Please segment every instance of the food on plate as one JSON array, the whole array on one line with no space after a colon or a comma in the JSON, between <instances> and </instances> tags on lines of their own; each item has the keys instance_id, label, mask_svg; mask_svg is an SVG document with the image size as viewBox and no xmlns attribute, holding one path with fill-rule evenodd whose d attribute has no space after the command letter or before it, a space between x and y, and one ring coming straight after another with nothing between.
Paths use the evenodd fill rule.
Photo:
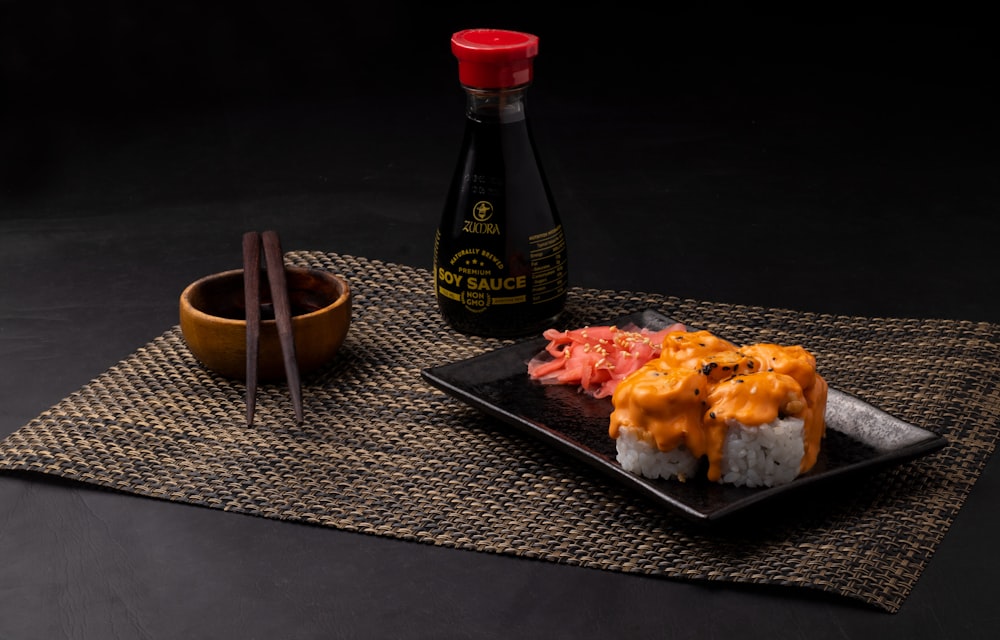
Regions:
<instances>
[{"instance_id":1,"label":"food on plate","mask_svg":"<svg viewBox=\"0 0 1000 640\"><path fill-rule=\"evenodd\" d=\"M651 360L659 357L664 336L674 331L684 331L684 324L677 323L656 332L645 328L622 328L612 325L591 326L565 331L549 328L542 335L550 341L544 351L528 362L528 372L530 377L543 383L552 384L578 385L582 391L598 398L611 396L619 382Z\"/></svg>"},{"instance_id":2,"label":"food on plate","mask_svg":"<svg viewBox=\"0 0 1000 640\"><path fill-rule=\"evenodd\" d=\"M814 466L825 431L826 382L816 371L816 358L803 347L761 343L739 347L706 331L672 331L664 337L659 357L652 359L618 383L613 394L609 433L616 441L617 461L628 471L652 478L676 478L683 481L696 475L703 460L707 460L707 477L710 481L749 487L773 486L787 483Z\"/></svg>"},{"instance_id":3,"label":"food on plate","mask_svg":"<svg viewBox=\"0 0 1000 640\"><path fill-rule=\"evenodd\" d=\"M616 442L617 460L625 470L650 478L676 478L682 482L697 475L703 467L709 481L748 487L774 486L787 483L814 467L825 432L825 415L828 386L817 372L815 356L802 347L763 343L738 346L705 330L690 331L679 322L659 331L603 325L563 331L549 329L542 334L549 340L544 351L528 361L529 377L546 384L574 385L596 398L610 397L613 406L608 433Z\"/></svg>"}]
</instances>

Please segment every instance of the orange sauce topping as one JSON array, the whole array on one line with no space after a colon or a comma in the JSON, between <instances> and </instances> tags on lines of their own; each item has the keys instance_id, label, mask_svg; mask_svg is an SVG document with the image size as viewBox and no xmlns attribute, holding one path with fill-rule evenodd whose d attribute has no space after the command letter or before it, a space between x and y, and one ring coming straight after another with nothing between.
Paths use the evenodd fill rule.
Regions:
<instances>
[{"instance_id":1,"label":"orange sauce topping","mask_svg":"<svg viewBox=\"0 0 1000 640\"><path fill-rule=\"evenodd\" d=\"M796 417L803 420L804 455L800 465L800 472L808 471L815 464L824 433L827 383L816 371L814 356L800 346L785 347L769 343L760 343L740 348L706 331L687 332L677 331L665 336L660 355L620 382L612 395L613 409L608 434L616 439L622 426L636 428L648 442L665 452L684 444L695 457L708 457L708 480L718 481L721 475L722 452L729 423L735 421L750 427L766 424L778 418Z\"/></svg>"}]
</instances>

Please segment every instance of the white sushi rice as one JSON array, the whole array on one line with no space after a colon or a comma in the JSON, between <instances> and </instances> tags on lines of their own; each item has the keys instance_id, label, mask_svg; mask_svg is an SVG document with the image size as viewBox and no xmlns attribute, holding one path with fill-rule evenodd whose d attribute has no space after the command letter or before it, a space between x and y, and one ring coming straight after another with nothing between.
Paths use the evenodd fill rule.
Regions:
<instances>
[{"instance_id":1,"label":"white sushi rice","mask_svg":"<svg viewBox=\"0 0 1000 640\"><path fill-rule=\"evenodd\" d=\"M619 434L616 440L617 460L625 470L651 479L676 477L682 481L694 476L698 467L698 460L683 445L671 451L662 452L653 444L642 439L637 429L623 426L619 428Z\"/></svg>"},{"instance_id":2,"label":"white sushi rice","mask_svg":"<svg viewBox=\"0 0 1000 640\"><path fill-rule=\"evenodd\" d=\"M803 437L804 420L798 418L786 418L755 427L745 426L734 420L727 422L729 427L723 449L721 482L738 486L757 487L769 487L789 483L797 477L805 448Z\"/></svg>"},{"instance_id":3,"label":"white sushi rice","mask_svg":"<svg viewBox=\"0 0 1000 640\"><path fill-rule=\"evenodd\" d=\"M745 426L734 420L728 422L729 427L723 449L721 483L751 487L769 487L789 483L797 477L804 452L803 419L788 418L757 426ZM676 477L682 481L693 477L697 471L699 461L683 446L665 453L640 437L637 429L621 426L616 443L618 463L626 470L651 479Z\"/></svg>"}]
</instances>

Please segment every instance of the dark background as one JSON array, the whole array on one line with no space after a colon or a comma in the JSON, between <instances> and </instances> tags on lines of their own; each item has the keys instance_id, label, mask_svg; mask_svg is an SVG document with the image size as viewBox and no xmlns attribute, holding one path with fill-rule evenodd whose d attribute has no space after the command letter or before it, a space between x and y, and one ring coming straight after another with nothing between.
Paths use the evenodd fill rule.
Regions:
<instances>
[{"instance_id":1,"label":"dark background","mask_svg":"<svg viewBox=\"0 0 1000 640\"><path fill-rule=\"evenodd\" d=\"M388 96L445 92L454 85L448 39L453 31L474 26L529 30L543 38L538 68L544 91L561 99L645 102L649 97L679 99L730 98L811 99L814 106L878 111L881 100L906 114L927 105L952 115L973 108L995 80L988 74L996 55L995 41L986 26L828 18L809 21L764 16L678 14L665 5L655 14L621 3L579 3L544 12L537 3L505 2L484 7L471 3L412 3L376 1L345 6L341 3L215 2L135 3L4 0L0 3L5 107L119 115L302 99L350 97L360 91Z\"/></svg>"},{"instance_id":2,"label":"dark background","mask_svg":"<svg viewBox=\"0 0 1000 640\"><path fill-rule=\"evenodd\" d=\"M986 320L981 297L995 282L992 252L999 225L990 204L997 197L996 44L986 27L865 20L802 20L644 10L617 4L565 5L543 12L529 4L409 3L219 3L35 2L2 0L0 12L0 217L85 216L129 209L137 216L172 216L175 230L209 239L213 228L232 237L231 224L274 224L326 214L327 226L289 232L285 246L403 257L416 266L429 266L431 237L458 149L464 108L448 40L452 31L477 25L529 30L542 38L529 107L539 148L567 227L574 284L630 288L629 270L664 268L665 288L678 295L777 306L789 305L792 290L814 285L813 269L830 269L818 311L847 312L855 302L867 303L871 315L927 314L916 297L928 285L953 292L933 315ZM373 236L365 246L338 246L338 231L358 216L375 216L409 240L392 248ZM969 260L969 280L949 289L932 263L950 253ZM810 268L794 257L817 244L801 218L824 219L834 240L815 250ZM611 225L661 237L656 256L637 257L627 233L610 233ZM914 218L938 220L942 230L932 245L906 230ZM620 256L620 268L587 274L582 262L597 252ZM753 260L727 258L727 245L755 246ZM862 271L851 264L857 251L877 255ZM642 211L662 212L662 224L650 225ZM703 288L706 270L721 284Z\"/></svg>"},{"instance_id":3,"label":"dark background","mask_svg":"<svg viewBox=\"0 0 1000 640\"><path fill-rule=\"evenodd\" d=\"M4 196L32 196L57 178L66 134L85 136L87 145L108 146L141 131L248 113L302 108L316 117L316 134L357 126L335 108L357 107L356 117L384 117L386 126L399 126L402 146L430 120L461 118L457 78L448 40L451 32L476 25L528 30L542 38L531 104L538 134L560 135L559 122L587 113L593 116L573 133L599 135L593 128L648 127L651 138L666 132L684 136L677 124L722 123L734 132L769 134L765 127L778 126L788 136L807 134L816 140L816 161L851 162L883 151L886 170L901 162L961 162L961 157L933 158L930 147L947 137L965 153L987 153L995 139L996 42L984 27L859 20L800 21L675 13L664 7L657 14L614 3L565 5L543 13L531 3L500 3L484 9L473 3L434 4L393 2L339 3L192 3L68 2L0 0L0 112L3 116ZM779 147L756 159L778 161ZM683 173L686 159L678 155L676 167ZM641 148L631 160L641 169Z\"/></svg>"},{"instance_id":4,"label":"dark background","mask_svg":"<svg viewBox=\"0 0 1000 640\"><path fill-rule=\"evenodd\" d=\"M177 233L188 233L233 256L238 228L259 224L287 228L286 247L331 250L430 264L430 242L461 138L463 104L449 42L451 32L476 25L528 30L542 38L529 105L539 149L567 228L574 284L632 289L629 271L663 269L666 289L683 296L778 306L797 305L783 270L799 268L796 253L814 251L816 218L828 221L822 232L833 235L813 257L832 284L810 310L848 313L857 301L869 305L871 315L928 315L987 320L981 296L995 285L994 240L1000 233L991 205L998 193L995 40L985 27L861 20L801 20L643 10L618 4L582 4L541 12L528 4L419 6L415 3L169 3L138 7L126 2L75 3L0 1L0 217L89 216L126 209L134 215L170 217ZM387 234L345 247L338 239L357 216L380 216ZM969 281L945 283L933 263L948 254L968 261ZM915 218L941 224L932 244L908 231ZM943 290L945 299L929 311L920 300L927 287ZM590 255L618 256L613 268L594 268ZM876 257L856 269L850 257L860 251ZM298 232L289 220L325 219ZM736 257L733 246L754 247L752 259ZM701 286L706 272L723 285Z\"/></svg>"}]
</instances>

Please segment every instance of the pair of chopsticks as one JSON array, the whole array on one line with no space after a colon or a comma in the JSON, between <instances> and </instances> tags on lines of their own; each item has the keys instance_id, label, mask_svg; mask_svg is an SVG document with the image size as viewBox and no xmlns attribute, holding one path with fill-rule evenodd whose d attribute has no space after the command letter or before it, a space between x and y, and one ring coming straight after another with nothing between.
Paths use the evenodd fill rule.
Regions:
<instances>
[{"instance_id":1,"label":"pair of chopsticks","mask_svg":"<svg viewBox=\"0 0 1000 640\"><path fill-rule=\"evenodd\" d=\"M261 233L250 231L243 234L244 289L246 313L246 418L247 426L252 426L256 403L259 343L261 315L260 292L260 258L262 245L269 285L282 352L287 382L290 390L293 407L298 425L303 422L301 386L292 332L291 313L282 251L277 232L268 230Z\"/></svg>"}]
</instances>

